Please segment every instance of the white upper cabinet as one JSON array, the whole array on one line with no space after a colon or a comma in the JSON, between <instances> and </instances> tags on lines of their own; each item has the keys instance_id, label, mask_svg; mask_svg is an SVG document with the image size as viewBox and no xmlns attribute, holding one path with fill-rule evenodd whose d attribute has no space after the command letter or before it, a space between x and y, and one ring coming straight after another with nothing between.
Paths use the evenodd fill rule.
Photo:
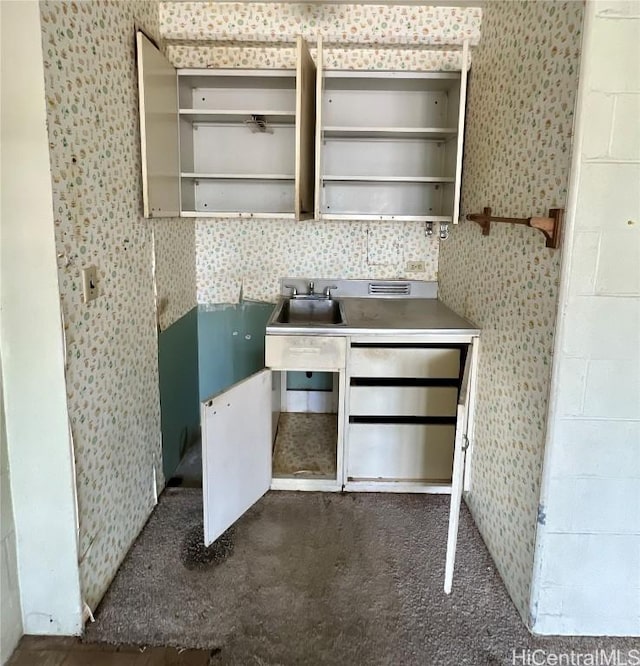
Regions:
<instances>
[{"instance_id":1,"label":"white upper cabinet","mask_svg":"<svg viewBox=\"0 0 640 666\"><path fill-rule=\"evenodd\" d=\"M315 65L302 38L297 39L297 70L185 69L176 71L143 35L138 33L139 59L145 216L169 215L225 217L287 217L301 219L313 216L315 124ZM175 203L170 212L162 197L168 197L170 192Z\"/></svg>"},{"instance_id":2,"label":"white upper cabinet","mask_svg":"<svg viewBox=\"0 0 640 666\"><path fill-rule=\"evenodd\" d=\"M461 72L432 72L325 70L322 65L322 41L319 37L315 64L302 37L296 42L297 70L175 69L142 33L137 34L138 47L144 212L147 217L172 216L249 217L305 219L388 220L458 222L459 210L468 54L468 43L464 44Z\"/></svg>"},{"instance_id":3,"label":"white upper cabinet","mask_svg":"<svg viewBox=\"0 0 640 666\"><path fill-rule=\"evenodd\" d=\"M316 181L316 217L327 219L386 219L424 221L457 222L458 216L467 67L467 46L463 47L463 72L322 71L322 45L318 44L318 75L316 149L318 153Z\"/></svg>"},{"instance_id":4,"label":"white upper cabinet","mask_svg":"<svg viewBox=\"0 0 640 666\"><path fill-rule=\"evenodd\" d=\"M170 217L180 215L180 195L179 178L180 166L178 142L176 79L175 69L141 31L136 34L137 42L138 77L142 167L143 201L144 217Z\"/></svg>"}]
</instances>

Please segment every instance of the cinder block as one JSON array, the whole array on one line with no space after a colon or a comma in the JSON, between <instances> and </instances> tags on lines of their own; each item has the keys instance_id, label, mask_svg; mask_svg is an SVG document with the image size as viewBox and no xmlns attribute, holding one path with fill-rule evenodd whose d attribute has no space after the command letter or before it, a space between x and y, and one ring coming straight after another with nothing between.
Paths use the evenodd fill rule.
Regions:
<instances>
[{"instance_id":1,"label":"cinder block","mask_svg":"<svg viewBox=\"0 0 640 666\"><path fill-rule=\"evenodd\" d=\"M640 375L637 362L621 360L602 360L590 362L587 375L583 414L588 417L640 419Z\"/></svg>"},{"instance_id":2,"label":"cinder block","mask_svg":"<svg viewBox=\"0 0 640 666\"><path fill-rule=\"evenodd\" d=\"M640 485L640 421L624 421L572 419L561 419L555 430L551 464L554 477L584 476L634 479Z\"/></svg>"},{"instance_id":3,"label":"cinder block","mask_svg":"<svg viewBox=\"0 0 640 666\"><path fill-rule=\"evenodd\" d=\"M617 95L616 98L611 147L611 156L614 158L640 160L640 93L635 94ZM636 52L636 58L640 61L640 46ZM640 12L640 3L637 4Z\"/></svg>"},{"instance_id":4,"label":"cinder block","mask_svg":"<svg viewBox=\"0 0 640 666\"><path fill-rule=\"evenodd\" d=\"M640 60L638 56L638 44L640 44L640 21L632 19L611 20L607 18L597 17L594 22L589 66L591 67L588 83L590 89L605 92L640 92Z\"/></svg>"},{"instance_id":5,"label":"cinder block","mask_svg":"<svg viewBox=\"0 0 640 666\"><path fill-rule=\"evenodd\" d=\"M640 217L634 225L628 225L625 230L608 232L602 235L600 243L598 266L595 288L596 294L609 295L635 295L640 296ZM636 338L636 342L640 347L640 338ZM640 183L638 195L640 199Z\"/></svg>"},{"instance_id":6,"label":"cinder block","mask_svg":"<svg viewBox=\"0 0 640 666\"><path fill-rule=\"evenodd\" d=\"M567 310L564 347L564 352L571 357L590 359L615 359L624 360L638 368L640 364L640 301L612 297L580 296L571 301Z\"/></svg>"},{"instance_id":7,"label":"cinder block","mask_svg":"<svg viewBox=\"0 0 640 666\"><path fill-rule=\"evenodd\" d=\"M582 415L587 366L587 361L583 359L569 358L565 358L560 359L559 378L558 385L560 388L557 407L559 417L560 416Z\"/></svg>"},{"instance_id":8,"label":"cinder block","mask_svg":"<svg viewBox=\"0 0 640 666\"><path fill-rule=\"evenodd\" d=\"M589 163L582 166L578 201L576 211L576 231L598 230L607 231L621 231L626 228L628 220L632 219L638 223L640 215L640 197L638 197L638 184L640 180L640 164L615 164Z\"/></svg>"},{"instance_id":9,"label":"cinder block","mask_svg":"<svg viewBox=\"0 0 640 666\"><path fill-rule=\"evenodd\" d=\"M582 152L584 158L592 158L607 157L609 153L609 147L614 114L614 105L615 95L594 91L590 91L586 97L584 108L582 112L589 120L584 133Z\"/></svg>"},{"instance_id":10,"label":"cinder block","mask_svg":"<svg viewBox=\"0 0 640 666\"><path fill-rule=\"evenodd\" d=\"M576 232L572 249L571 266L571 270L569 280L569 292L571 296L586 295L593 295L595 288L595 281L600 242L600 231L588 231L584 232Z\"/></svg>"}]
</instances>

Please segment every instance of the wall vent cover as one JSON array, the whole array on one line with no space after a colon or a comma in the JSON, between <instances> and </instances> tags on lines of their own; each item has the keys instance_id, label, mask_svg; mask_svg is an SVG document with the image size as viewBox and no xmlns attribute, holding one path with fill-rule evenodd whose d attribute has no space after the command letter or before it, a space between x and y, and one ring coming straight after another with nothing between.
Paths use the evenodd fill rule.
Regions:
<instances>
[{"instance_id":1,"label":"wall vent cover","mask_svg":"<svg viewBox=\"0 0 640 666\"><path fill-rule=\"evenodd\" d=\"M386 295L393 296L410 295L411 291L411 286L410 282L398 282L395 281L391 282L370 282L368 288L368 293L371 295L379 295L377 296Z\"/></svg>"}]
</instances>

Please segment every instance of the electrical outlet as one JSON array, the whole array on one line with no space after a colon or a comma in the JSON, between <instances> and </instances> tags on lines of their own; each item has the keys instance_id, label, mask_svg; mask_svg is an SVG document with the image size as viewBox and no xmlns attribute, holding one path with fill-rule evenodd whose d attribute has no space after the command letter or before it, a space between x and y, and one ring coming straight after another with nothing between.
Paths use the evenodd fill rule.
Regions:
<instances>
[{"instance_id":1,"label":"electrical outlet","mask_svg":"<svg viewBox=\"0 0 640 666\"><path fill-rule=\"evenodd\" d=\"M83 292L83 302L86 303L95 299L98 295L98 279L96 266L93 265L82 268Z\"/></svg>"},{"instance_id":2,"label":"electrical outlet","mask_svg":"<svg viewBox=\"0 0 640 666\"><path fill-rule=\"evenodd\" d=\"M425 268L425 263L422 261L408 261L406 264L406 272L424 272Z\"/></svg>"}]
</instances>

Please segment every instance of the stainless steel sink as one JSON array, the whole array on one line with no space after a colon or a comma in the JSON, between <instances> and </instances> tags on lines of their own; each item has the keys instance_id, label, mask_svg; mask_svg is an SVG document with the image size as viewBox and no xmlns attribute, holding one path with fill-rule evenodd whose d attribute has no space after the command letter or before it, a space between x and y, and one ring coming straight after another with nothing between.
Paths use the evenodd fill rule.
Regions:
<instances>
[{"instance_id":1,"label":"stainless steel sink","mask_svg":"<svg viewBox=\"0 0 640 666\"><path fill-rule=\"evenodd\" d=\"M268 325L288 325L297 327L312 326L341 326L346 324L342 303L338 299L303 297L284 298L279 302Z\"/></svg>"}]
</instances>

